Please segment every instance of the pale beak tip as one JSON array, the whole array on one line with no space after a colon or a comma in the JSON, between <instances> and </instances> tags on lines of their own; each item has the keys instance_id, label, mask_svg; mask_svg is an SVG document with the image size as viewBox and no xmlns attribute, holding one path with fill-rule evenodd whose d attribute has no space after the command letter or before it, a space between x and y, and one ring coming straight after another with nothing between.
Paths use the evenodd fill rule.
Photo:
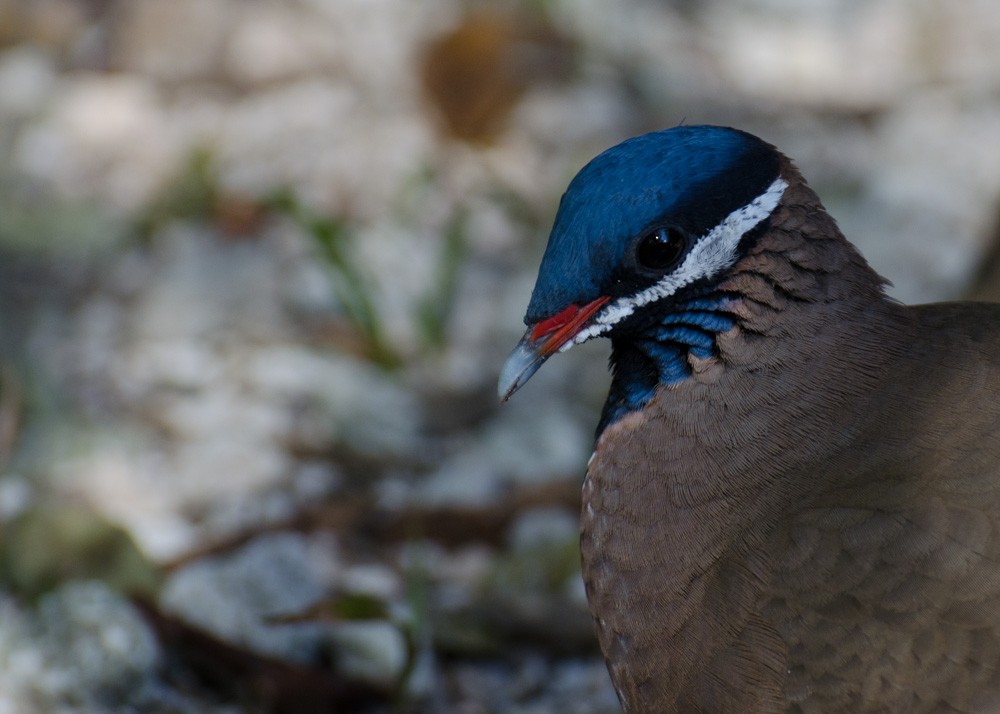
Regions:
<instances>
[{"instance_id":1,"label":"pale beak tip","mask_svg":"<svg viewBox=\"0 0 1000 714\"><path fill-rule=\"evenodd\" d=\"M547 358L540 353L536 344L531 342L527 334L514 348L503 365L498 379L498 397L501 403L508 401L513 394L529 380Z\"/></svg>"}]
</instances>

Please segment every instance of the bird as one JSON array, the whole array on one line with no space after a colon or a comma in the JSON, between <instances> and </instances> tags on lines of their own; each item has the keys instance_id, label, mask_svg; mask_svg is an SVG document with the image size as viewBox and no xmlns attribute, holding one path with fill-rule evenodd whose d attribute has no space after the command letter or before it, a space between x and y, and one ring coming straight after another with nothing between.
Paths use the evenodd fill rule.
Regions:
<instances>
[{"instance_id":1,"label":"bird","mask_svg":"<svg viewBox=\"0 0 1000 714\"><path fill-rule=\"evenodd\" d=\"M506 402L550 356L593 338L609 337L611 382L583 483L580 524L581 572L598 640L622 709L630 713L701 712L1000 712L1000 305L969 302L904 305L887 295L887 282L846 238L792 161L771 144L738 128L684 125L627 139L597 156L579 171L562 196L525 315L526 331L500 370L499 397Z\"/></svg>"}]
</instances>

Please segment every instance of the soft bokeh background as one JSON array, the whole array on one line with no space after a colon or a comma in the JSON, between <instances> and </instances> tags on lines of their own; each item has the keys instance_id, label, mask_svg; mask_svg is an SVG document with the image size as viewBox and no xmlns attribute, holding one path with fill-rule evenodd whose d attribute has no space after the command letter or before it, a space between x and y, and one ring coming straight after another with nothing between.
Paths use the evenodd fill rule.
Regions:
<instances>
[{"instance_id":1,"label":"soft bokeh background","mask_svg":"<svg viewBox=\"0 0 1000 714\"><path fill-rule=\"evenodd\" d=\"M507 406L497 407L494 391L499 365L523 329L520 321L559 194L589 157L627 136L684 122L739 125L777 144L795 159L844 229L907 302L997 294L991 273L1000 191L1000 5L993 0L682 0L472 2L456 0L0 0L0 712L613 712L618 709L592 636L577 565L576 511L580 484L604 390L606 344L586 345L554 360Z\"/></svg>"}]
</instances>

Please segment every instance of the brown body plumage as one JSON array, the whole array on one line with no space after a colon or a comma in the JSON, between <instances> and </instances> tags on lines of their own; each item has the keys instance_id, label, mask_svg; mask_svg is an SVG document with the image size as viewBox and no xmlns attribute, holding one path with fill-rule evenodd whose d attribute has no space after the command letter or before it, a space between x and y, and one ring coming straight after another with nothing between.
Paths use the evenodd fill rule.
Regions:
<instances>
[{"instance_id":1,"label":"brown body plumage","mask_svg":"<svg viewBox=\"0 0 1000 714\"><path fill-rule=\"evenodd\" d=\"M719 357L692 361L692 379L661 388L648 407L611 425L600 437L584 484L582 522L583 576L612 678L627 712L1000 712L1000 306L978 304L900 305L882 295L882 280L846 240L792 166L781 169L790 186L758 246L732 268L727 287L741 295L741 325L719 337Z\"/></svg>"}]
</instances>

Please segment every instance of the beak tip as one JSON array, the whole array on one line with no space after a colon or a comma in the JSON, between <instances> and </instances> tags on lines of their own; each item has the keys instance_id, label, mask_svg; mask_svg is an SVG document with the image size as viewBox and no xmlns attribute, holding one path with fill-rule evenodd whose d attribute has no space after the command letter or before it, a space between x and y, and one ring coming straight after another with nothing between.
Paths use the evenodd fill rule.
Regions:
<instances>
[{"instance_id":1,"label":"beak tip","mask_svg":"<svg viewBox=\"0 0 1000 714\"><path fill-rule=\"evenodd\" d=\"M501 403L507 402L514 393L528 381L546 359L539 351L537 345L530 340L530 335L526 334L524 338L517 344L508 357L501 370L498 381L498 397Z\"/></svg>"}]
</instances>

